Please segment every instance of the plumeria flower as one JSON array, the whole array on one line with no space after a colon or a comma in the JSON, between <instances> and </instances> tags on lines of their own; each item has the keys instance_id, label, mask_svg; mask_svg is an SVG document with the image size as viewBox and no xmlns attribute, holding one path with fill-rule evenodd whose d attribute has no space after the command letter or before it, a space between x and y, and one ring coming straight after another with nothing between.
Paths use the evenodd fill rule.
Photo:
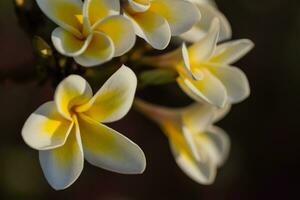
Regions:
<instances>
[{"instance_id":1,"label":"plumeria flower","mask_svg":"<svg viewBox=\"0 0 300 200\"><path fill-rule=\"evenodd\" d=\"M194 3L198 8L201 13L202 16L200 21L193 26L190 30L180 36L184 39L189 42L196 42L203 38L207 33L214 18L218 18L220 22L220 26L219 41L228 40L226 39L231 39L232 34L232 30L230 24L227 19L218 9L216 4L214 0L188 0Z\"/></svg>"},{"instance_id":2,"label":"plumeria flower","mask_svg":"<svg viewBox=\"0 0 300 200\"><path fill-rule=\"evenodd\" d=\"M84 158L91 164L101 168L115 172L126 174L138 174L144 171L146 163L143 151L133 142L121 134L103 124L116 121L122 118L129 110L132 104L137 84L137 80L135 74L128 68L124 66L111 76L98 92L93 96L91 88L85 79L77 75L71 75L62 81L58 86L55 92L54 101L47 102L38 108L27 120L22 131L22 135L25 142L31 147L39 151L39 157L41 166L45 176L51 186L56 190L64 189L71 185L80 175L84 164Z\"/></svg>"},{"instance_id":3,"label":"plumeria flower","mask_svg":"<svg viewBox=\"0 0 300 200\"><path fill-rule=\"evenodd\" d=\"M196 6L192 3L185 0L126 0L123 4L125 15L130 19L131 19L134 25L136 34L148 42L152 46L156 49L162 49L166 48L169 43L172 36L176 36L181 34L189 30L200 18L200 14Z\"/></svg>"},{"instance_id":4,"label":"plumeria flower","mask_svg":"<svg viewBox=\"0 0 300 200\"><path fill-rule=\"evenodd\" d=\"M135 36L134 29L131 22L124 17L119 15L120 11L120 4L119 0L85 0L84 3L80 0L35 0L41 9L52 21L56 23L59 27L54 30L52 34L52 41L57 50L62 54L66 56L73 57L78 64L88 67L99 65L110 60L114 57L121 56L132 48L135 42Z\"/></svg>"},{"instance_id":5,"label":"plumeria flower","mask_svg":"<svg viewBox=\"0 0 300 200\"><path fill-rule=\"evenodd\" d=\"M198 103L182 109L171 109L150 104L140 100L136 100L135 105L138 110L145 114L160 125L165 134L168 138L172 152L179 167L192 179L201 184L212 184L215 180L217 168L221 166L225 161L228 155L230 147L230 140L226 133L221 129L213 125L216 122L223 118L228 113L230 106L228 105L221 109L208 104L198 104Z\"/></svg>"},{"instance_id":6,"label":"plumeria flower","mask_svg":"<svg viewBox=\"0 0 300 200\"><path fill-rule=\"evenodd\" d=\"M200 102L204 101L217 106L222 107L229 103L231 104L240 102L249 96L250 92L249 84L246 76L241 70L231 65L250 51L254 45L250 40L244 39L232 41L217 45L218 37L220 28L218 19L214 19L208 34L203 39L187 48L184 44L182 49L183 59L182 63L177 65L177 69L180 75L177 81L183 90L193 99Z\"/></svg>"}]
</instances>

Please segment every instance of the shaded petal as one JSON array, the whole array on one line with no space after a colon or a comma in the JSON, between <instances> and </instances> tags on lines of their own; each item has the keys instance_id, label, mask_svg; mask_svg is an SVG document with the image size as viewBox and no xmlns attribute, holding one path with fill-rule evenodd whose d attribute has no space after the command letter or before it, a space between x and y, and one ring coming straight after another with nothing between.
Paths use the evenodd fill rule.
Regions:
<instances>
[{"instance_id":1,"label":"shaded petal","mask_svg":"<svg viewBox=\"0 0 300 200\"><path fill-rule=\"evenodd\" d=\"M196 42L202 39L208 32L211 24L214 18L218 18L220 22L220 26L219 41L230 39L232 35L232 30L230 24L225 16L216 8L211 5L204 3L197 4L197 6L200 11L201 15L202 16L200 21L190 30L182 35L183 39L190 42Z\"/></svg>"},{"instance_id":2,"label":"shaded petal","mask_svg":"<svg viewBox=\"0 0 300 200\"><path fill-rule=\"evenodd\" d=\"M224 86L220 80L219 80L207 70L206 69L202 69L203 75L204 73L203 79L199 80L194 80L187 78L182 75L177 80L177 81L179 85L183 90L188 95L192 98L197 101L202 102L204 101L216 106L220 107L224 107L227 102L227 95L226 90Z\"/></svg>"},{"instance_id":3,"label":"shaded petal","mask_svg":"<svg viewBox=\"0 0 300 200\"><path fill-rule=\"evenodd\" d=\"M237 103L242 101L247 98L250 94L250 88L248 80L245 74L239 69L235 67L226 66L222 66L214 65L216 66L212 66L209 68L212 73L222 82L226 89L228 97L229 103Z\"/></svg>"},{"instance_id":4,"label":"shaded petal","mask_svg":"<svg viewBox=\"0 0 300 200\"><path fill-rule=\"evenodd\" d=\"M129 3L131 9L136 12L144 12L149 9L151 4L150 1L151 0L128 0L128 4Z\"/></svg>"},{"instance_id":5,"label":"shaded petal","mask_svg":"<svg viewBox=\"0 0 300 200\"><path fill-rule=\"evenodd\" d=\"M197 161L186 149L182 148L181 148L171 141L170 142L171 150L178 165L183 171L185 173L192 179L198 183L207 185L212 184L215 179L216 175L216 165L211 161L209 157L206 157L206 160L202 162Z\"/></svg>"},{"instance_id":6,"label":"shaded petal","mask_svg":"<svg viewBox=\"0 0 300 200\"><path fill-rule=\"evenodd\" d=\"M82 22L81 24L82 8L82 1L80 0L36 0L37 3L41 10L53 21L61 27L77 36L81 36Z\"/></svg>"},{"instance_id":7,"label":"shaded petal","mask_svg":"<svg viewBox=\"0 0 300 200\"><path fill-rule=\"evenodd\" d=\"M67 119L68 119L72 120L71 115L71 109L77 106L87 103L92 97L92 90L90 86L87 81L80 76L78 75L70 75L61 82L57 87L55 93L55 100L56 106L59 112Z\"/></svg>"},{"instance_id":8,"label":"shaded petal","mask_svg":"<svg viewBox=\"0 0 300 200\"><path fill-rule=\"evenodd\" d=\"M108 16L115 15L119 15L120 13L120 4L119 0L85 0L84 3L84 17L88 19L89 25L89 26L93 26L95 24L99 21L103 19Z\"/></svg>"},{"instance_id":9,"label":"shaded petal","mask_svg":"<svg viewBox=\"0 0 300 200\"><path fill-rule=\"evenodd\" d=\"M230 103L228 103L222 108L217 108L214 115L213 122L214 123L215 123L221 120L230 112L231 108L232 107Z\"/></svg>"},{"instance_id":10,"label":"shaded petal","mask_svg":"<svg viewBox=\"0 0 300 200\"><path fill-rule=\"evenodd\" d=\"M215 63L227 64L231 64L237 61L245 55L254 47L254 43L250 40L246 39L240 39L242 40L238 40L229 42L219 45L218 46L214 55L210 61L210 62Z\"/></svg>"},{"instance_id":11,"label":"shaded petal","mask_svg":"<svg viewBox=\"0 0 300 200\"><path fill-rule=\"evenodd\" d=\"M79 122L82 138L85 157L86 160L93 165L115 172L126 174L137 174L142 173L145 169L146 165L146 161L145 156L142 150L137 145L127 138L121 134L114 130L83 115L79 116Z\"/></svg>"},{"instance_id":12,"label":"shaded petal","mask_svg":"<svg viewBox=\"0 0 300 200\"><path fill-rule=\"evenodd\" d=\"M206 132L200 134L195 136L195 140L198 144L198 145L203 147L206 151L208 155L211 159L217 166L221 166L226 160L228 156L230 149L230 140L227 134L221 129L217 127L213 126L212 126L208 128Z\"/></svg>"},{"instance_id":13,"label":"shaded petal","mask_svg":"<svg viewBox=\"0 0 300 200\"><path fill-rule=\"evenodd\" d=\"M52 187L57 190L61 190L66 188L73 184L79 176L83 168L84 160L82 146L81 142L80 135L78 128L74 126L65 144L62 146L53 150L39 151L39 157L41 166L44 174L47 180Z\"/></svg>"},{"instance_id":14,"label":"shaded petal","mask_svg":"<svg viewBox=\"0 0 300 200\"><path fill-rule=\"evenodd\" d=\"M138 13L133 14L135 15L126 14L126 16L132 20L135 30L135 31L137 35L145 40L153 47L160 50L165 49L168 45L171 39L171 32L170 27L167 21L161 16L160 15L150 11L146 11L148 12Z\"/></svg>"},{"instance_id":15,"label":"shaded petal","mask_svg":"<svg viewBox=\"0 0 300 200\"><path fill-rule=\"evenodd\" d=\"M102 64L112 59L115 51L113 42L109 37L104 34L100 32L94 32L90 43L85 52L78 56L74 58L77 63L85 67L90 67Z\"/></svg>"},{"instance_id":16,"label":"shaded petal","mask_svg":"<svg viewBox=\"0 0 300 200\"><path fill-rule=\"evenodd\" d=\"M188 48L190 62L192 65L195 64L205 63L207 61L212 57L215 51L218 39L219 32L220 28L220 24L218 19L215 18L211 24L210 30L209 31L207 35L198 42L194 44Z\"/></svg>"},{"instance_id":17,"label":"shaded petal","mask_svg":"<svg viewBox=\"0 0 300 200\"><path fill-rule=\"evenodd\" d=\"M86 50L92 38L91 36L89 37L85 40L81 40L79 39L69 32L59 27L52 32L52 41L57 51L66 56L71 56L71 57L80 55L81 54Z\"/></svg>"},{"instance_id":18,"label":"shaded petal","mask_svg":"<svg viewBox=\"0 0 300 200\"><path fill-rule=\"evenodd\" d=\"M87 104L77 108L77 112L84 112L84 114L95 120L99 122L113 122L118 120L122 118L127 114L130 109L132 105L137 85L137 80L136 76L132 70L126 66L122 66L119 70L112 75L101 88Z\"/></svg>"},{"instance_id":19,"label":"shaded petal","mask_svg":"<svg viewBox=\"0 0 300 200\"><path fill-rule=\"evenodd\" d=\"M95 25L95 29L94 30L101 32L102 32L112 39L115 48L115 52L114 57L120 56L126 53L127 52L134 46L136 39L134 28L130 20L122 16L110 16L101 21Z\"/></svg>"},{"instance_id":20,"label":"shaded petal","mask_svg":"<svg viewBox=\"0 0 300 200\"><path fill-rule=\"evenodd\" d=\"M171 30L171 34L175 36L183 33L189 30L194 24L200 20L200 13L196 6L194 4L187 1L177 0L157 0L152 2L150 10L155 13L157 13L162 16L166 19L169 25Z\"/></svg>"},{"instance_id":21,"label":"shaded petal","mask_svg":"<svg viewBox=\"0 0 300 200\"><path fill-rule=\"evenodd\" d=\"M22 136L25 142L31 147L38 150L43 150L55 148L63 145L65 142L73 126L72 122L67 120L57 111L56 106L54 102L47 102L39 107L36 111L33 112L26 121L23 127L22 132Z\"/></svg>"}]
</instances>

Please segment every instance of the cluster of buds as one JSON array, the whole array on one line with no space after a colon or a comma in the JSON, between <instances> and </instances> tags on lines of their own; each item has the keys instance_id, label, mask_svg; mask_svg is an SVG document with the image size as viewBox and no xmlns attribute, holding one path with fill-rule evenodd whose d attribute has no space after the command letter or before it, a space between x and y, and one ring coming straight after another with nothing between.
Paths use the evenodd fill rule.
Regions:
<instances>
[{"instance_id":1,"label":"cluster of buds","mask_svg":"<svg viewBox=\"0 0 300 200\"><path fill-rule=\"evenodd\" d=\"M95 166L118 173L129 174L140 174L146 169L146 158L140 147L122 134L104 124L117 121L126 115L132 106L158 124L169 140L172 152L179 167L191 178L201 184L210 184L214 182L217 170L226 160L230 147L230 140L225 131L213 125L228 113L232 105L246 99L250 93L249 83L244 73L232 64L249 52L254 46L252 42L246 39L230 41L232 33L228 20L218 9L213 0L36 0L31 6L32 12L40 12L53 22L36 23L40 27L30 31L37 54L37 66L46 69L45 78L54 77L62 80L57 86L53 100L41 105L27 120L22 130L23 140L32 148L38 150L41 167L48 182L55 189L60 190L69 187L81 174L85 160ZM145 88L148 84L159 85L175 81L186 95L195 101L192 105L182 108L168 108L150 103L135 97L136 88ZM26 1L15 0L15 4L19 14ZM47 32L49 27L53 27L51 35L45 36L38 33ZM106 83L93 95L92 88L100 88L98 82ZM112 75L104 81L103 74ZM87 80L94 82L91 87ZM28 7L25 12L30 13ZM147 70L150 66L154 69Z\"/></svg>"}]
</instances>

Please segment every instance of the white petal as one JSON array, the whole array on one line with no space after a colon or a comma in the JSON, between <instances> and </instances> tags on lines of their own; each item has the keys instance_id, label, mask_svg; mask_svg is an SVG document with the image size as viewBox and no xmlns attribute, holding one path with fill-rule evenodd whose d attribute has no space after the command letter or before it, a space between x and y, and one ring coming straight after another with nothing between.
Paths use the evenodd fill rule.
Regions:
<instances>
[{"instance_id":1,"label":"white petal","mask_svg":"<svg viewBox=\"0 0 300 200\"><path fill-rule=\"evenodd\" d=\"M250 94L250 88L248 80L245 74L239 69L235 67L223 66L219 66L215 65L210 67L210 71L222 82L226 89L228 96L229 103L237 103L242 101L247 98Z\"/></svg>"},{"instance_id":2,"label":"white petal","mask_svg":"<svg viewBox=\"0 0 300 200\"><path fill-rule=\"evenodd\" d=\"M132 105L137 85L137 80L136 76L132 70L126 66L122 66L119 70L112 75L101 88L87 104L77 108L77 112L84 112L84 114L95 120L99 122L113 122L118 120L122 118L127 114L130 109Z\"/></svg>"},{"instance_id":3,"label":"white petal","mask_svg":"<svg viewBox=\"0 0 300 200\"><path fill-rule=\"evenodd\" d=\"M31 147L38 150L43 150L55 148L63 145L65 142L73 126L72 122L67 120L62 116L61 116L57 110L54 102L47 102L39 107L26 121L23 127L22 132L22 136L25 142Z\"/></svg>"},{"instance_id":4,"label":"white petal","mask_svg":"<svg viewBox=\"0 0 300 200\"><path fill-rule=\"evenodd\" d=\"M94 25L99 21L105 18L106 17L114 15L119 15L120 13L120 4L119 0L85 0L84 3L84 17L88 19L89 25L90 26L92 27Z\"/></svg>"},{"instance_id":5,"label":"white petal","mask_svg":"<svg viewBox=\"0 0 300 200\"><path fill-rule=\"evenodd\" d=\"M45 176L47 180L52 187L57 190L61 190L66 188L73 184L80 175L83 168L84 160L82 147L79 130L74 126L65 144L61 147L52 150L40 151L39 154L40 163L43 170Z\"/></svg>"},{"instance_id":6,"label":"white petal","mask_svg":"<svg viewBox=\"0 0 300 200\"><path fill-rule=\"evenodd\" d=\"M201 184L208 185L213 183L215 179L216 175L217 166L207 157L207 160L204 162L197 162L188 152L183 149L177 147L174 143L170 142L171 149L176 161L176 162L181 169L192 179L197 182Z\"/></svg>"},{"instance_id":7,"label":"white petal","mask_svg":"<svg viewBox=\"0 0 300 200\"><path fill-rule=\"evenodd\" d=\"M183 33L189 30L194 24L200 20L200 13L196 6L193 4L187 1L177 0L161 0L157 1L152 2L150 10L155 13L157 13L164 17L167 20L171 30L171 34L175 36Z\"/></svg>"},{"instance_id":8,"label":"white petal","mask_svg":"<svg viewBox=\"0 0 300 200\"><path fill-rule=\"evenodd\" d=\"M171 39L171 32L170 27L167 21L161 16L160 15L150 11L146 11L148 12L140 13L136 13L132 16L129 14L127 12L125 16L132 20L133 26L134 24L135 31L137 35L145 40L153 47L160 50L165 49L168 45Z\"/></svg>"},{"instance_id":9,"label":"white petal","mask_svg":"<svg viewBox=\"0 0 300 200\"><path fill-rule=\"evenodd\" d=\"M225 43L218 46L214 55L210 61L210 62L214 63L227 64L231 64L237 61L245 55L254 47L254 43L250 40L246 39L240 39L242 40L238 40Z\"/></svg>"},{"instance_id":10,"label":"white petal","mask_svg":"<svg viewBox=\"0 0 300 200\"><path fill-rule=\"evenodd\" d=\"M85 67L91 67L102 64L112 59L115 53L114 45L112 39L103 33L99 32L94 32L93 35L92 39L89 45L84 53L74 58L77 63Z\"/></svg>"},{"instance_id":11,"label":"white petal","mask_svg":"<svg viewBox=\"0 0 300 200\"><path fill-rule=\"evenodd\" d=\"M150 1L151 0L128 0L128 4L129 3L131 9L135 12L144 12L149 9L151 4Z\"/></svg>"},{"instance_id":12,"label":"white petal","mask_svg":"<svg viewBox=\"0 0 300 200\"><path fill-rule=\"evenodd\" d=\"M220 29L220 25L219 20L215 18L212 23L209 31L207 35L202 39L188 48L190 62L193 66L193 64L198 64L207 62L213 55L215 51L218 39L219 31Z\"/></svg>"},{"instance_id":13,"label":"white petal","mask_svg":"<svg viewBox=\"0 0 300 200\"><path fill-rule=\"evenodd\" d=\"M93 165L115 172L126 174L138 174L142 173L145 169L146 165L146 161L145 156L142 150L137 145L127 138L121 134L104 125L94 121L87 117L81 115L79 122L82 138L85 157L87 161Z\"/></svg>"},{"instance_id":14,"label":"white petal","mask_svg":"<svg viewBox=\"0 0 300 200\"><path fill-rule=\"evenodd\" d=\"M82 1L80 0L36 0L36 1L38 5L45 14L53 21L61 27L77 36L81 36L80 30L82 29L82 24L80 20L80 16L82 16Z\"/></svg>"},{"instance_id":15,"label":"white petal","mask_svg":"<svg viewBox=\"0 0 300 200\"><path fill-rule=\"evenodd\" d=\"M224 86L220 80L219 80L207 70L206 69L202 69L203 75L204 73L203 79L199 80L193 80L186 77L182 76L177 79L177 81L179 85L183 90L188 95L196 101L201 102L206 102L219 107L224 107L227 102L228 99L225 87Z\"/></svg>"},{"instance_id":16,"label":"white petal","mask_svg":"<svg viewBox=\"0 0 300 200\"><path fill-rule=\"evenodd\" d=\"M134 46L136 39L134 28L130 20L122 16L111 16L104 19L95 25L94 31L95 30L101 32L105 34L112 39L113 43L114 43L115 51L114 57L120 56L126 53L127 52Z\"/></svg>"},{"instance_id":17,"label":"white petal","mask_svg":"<svg viewBox=\"0 0 300 200\"><path fill-rule=\"evenodd\" d=\"M77 56L83 53L87 48L92 38L91 36L89 37L85 40L81 40L76 37L72 34L59 27L52 32L52 41L57 51L66 56L71 56L69 57Z\"/></svg>"},{"instance_id":18,"label":"white petal","mask_svg":"<svg viewBox=\"0 0 300 200\"><path fill-rule=\"evenodd\" d=\"M57 87L55 93L55 100L56 106L59 112L67 119L73 120L72 119L70 110L75 106L78 106L87 103L92 97L92 90L90 86L87 81L80 76L76 75L70 75L61 82Z\"/></svg>"}]
</instances>

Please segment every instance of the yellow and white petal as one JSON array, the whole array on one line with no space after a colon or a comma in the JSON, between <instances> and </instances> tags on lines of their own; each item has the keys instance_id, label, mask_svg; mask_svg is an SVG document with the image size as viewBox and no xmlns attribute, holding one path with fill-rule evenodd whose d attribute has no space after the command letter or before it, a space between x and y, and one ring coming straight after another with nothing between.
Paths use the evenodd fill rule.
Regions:
<instances>
[{"instance_id":1,"label":"yellow and white petal","mask_svg":"<svg viewBox=\"0 0 300 200\"><path fill-rule=\"evenodd\" d=\"M142 150L137 145L127 138L121 134L108 127L89 118L82 114L79 118L79 124L82 137L83 146L85 158L88 162L95 166L100 167L107 170L119 173L128 174L138 174L142 173L145 169L146 165L146 161L145 156Z\"/></svg>"},{"instance_id":2,"label":"yellow and white petal","mask_svg":"<svg viewBox=\"0 0 300 200\"><path fill-rule=\"evenodd\" d=\"M216 17L212 22L210 28L210 29L207 35L199 41L188 48L189 56L190 61L191 65L204 63L208 61L214 54L217 44L220 27L220 25L219 21Z\"/></svg>"},{"instance_id":3,"label":"yellow and white petal","mask_svg":"<svg viewBox=\"0 0 300 200\"><path fill-rule=\"evenodd\" d=\"M202 162L197 161L192 155L189 151L184 148L181 148L171 141L170 142L171 149L177 164L183 171L188 176L195 181L200 184L208 185L213 183L215 179L216 175L217 166L212 162L209 157L205 156L206 160Z\"/></svg>"},{"instance_id":4,"label":"yellow and white petal","mask_svg":"<svg viewBox=\"0 0 300 200\"><path fill-rule=\"evenodd\" d=\"M39 107L36 111L33 112L26 121L23 127L22 132L22 136L26 144L35 149L39 150L43 150L52 149L63 145L65 142L73 126L72 122L67 120L57 111L56 106L54 102L47 102Z\"/></svg>"},{"instance_id":5,"label":"yellow and white petal","mask_svg":"<svg viewBox=\"0 0 300 200\"><path fill-rule=\"evenodd\" d=\"M122 66L119 70L112 75L101 88L87 104L77 108L77 112L84 112L84 114L97 121L107 123L116 121L122 118L127 114L131 107L133 102L137 85L137 80L136 76L132 70L126 66Z\"/></svg>"},{"instance_id":6,"label":"yellow and white petal","mask_svg":"<svg viewBox=\"0 0 300 200\"><path fill-rule=\"evenodd\" d=\"M122 16L110 16L100 21L95 26L94 30L101 32L105 34L112 39L115 48L115 52L114 57L120 56L126 53L127 52L134 46L136 39L134 28L130 20Z\"/></svg>"},{"instance_id":7,"label":"yellow and white petal","mask_svg":"<svg viewBox=\"0 0 300 200\"><path fill-rule=\"evenodd\" d=\"M254 47L254 43L250 40L246 39L240 39L242 40L238 40L225 43L218 46L214 55L210 61L210 62L214 63L227 64L231 64L237 61L245 55Z\"/></svg>"},{"instance_id":8,"label":"yellow and white petal","mask_svg":"<svg viewBox=\"0 0 300 200\"><path fill-rule=\"evenodd\" d=\"M150 0L128 0L129 5L133 12L143 12L147 11L150 7L151 3Z\"/></svg>"},{"instance_id":9,"label":"yellow and white petal","mask_svg":"<svg viewBox=\"0 0 300 200\"><path fill-rule=\"evenodd\" d=\"M72 119L72 110L77 106L82 105L88 102L92 97L93 96L91 87L85 79L78 75L71 75L66 78L57 86L54 99L55 99L56 106L59 112L67 119L73 120Z\"/></svg>"},{"instance_id":10,"label":"yellow and white petal","mask_svg":"<svg viewBox=\"0 0 300 200\"><path fill-rule=\"evenodd\" d=\"M80 135L78 128L74 126L65 144L62 146L52 150L39 151L39 157L41 166L44 174L47 180L52 187L57 190L61 190L66 188L70 186L70 185L74 183L81 173L83 168L84 163L84 159Z\"/></svg>"},{"instance_id":11,"label":"yellow and white petal","mask_svg":"<svg viewBox=\"0 0 300 200\"><path fill-rule=\"evenodd\" d=\"M200 13L197 7L192 3L187 1L177 0L154 0L151 4L150 10L155 13L159 14L165 18L167 20L171 30L171 35L175 36L179 35L189 30L195 24L200 20Z\"/></svg>"},{"instance_id":12,"label":"yellow and white petal","mask_svg":"<svg viewBox=\"0 0 300 200\"><path fill-rule=\"evenodd\" d=\"M57 27L52 33L52 41L57 51L66 56L71 56L69 57L77 56L83 53L87 48L92 38L90 35L86 40L81 40L69 32L63 29L64 28Z\"/></svg>"},{"instance_id":13,"label":"yellow and white petal","mask_svg":"<svg viewBox=\"0 0 300 200\"><path fill-rule=\"evenodd\" d=\"M228 103L222 108L216 108L216 110L214 114L213 121L213 123L219 122L221 120L230 112L232 105L229 103Z\"/></svg>"},{"instance_id":14,"label":"yellow and white petal","mask_svg":"<svg viewBox=\"0 0 300 200\"><path fill-rule=\"evenodd\" d=\"M212 123L214 118L215 118L215 113L217 109L216 107L207 103L195 103L185 108L182 113L182 119L185 126L191 131L195 133L196 132L202 132L206 130Z\"/></svg>"},{"instance_id":15,"label":"yellow and white petal","mask_svg":"<svg viewBox=\"0 0 300 200\"><path fill-rule=\"evenodd\" d=\"M217 166L221 166L226 160L228 156L230 149L230 139L226 133L226 132L219 128L214 126L212 126L208 128L206 132L199 134L194 137L196 142L198 143L198 145L203 147L211 159Z\"/></svg>"},{"instance_id":16,"label":"yellow and white petal","mask_svg":"<svg viewBox=\"0 0 300 200\"><path fill-rule=\"evenodd\" d=\"M222 82L226 89L229 103L237 103L242 101L246 99L250 94L250 88L248 80L246 76L243 71L242 72L239 68L227 66L220 66L216 65L210 67L210 71Z\"/></svg>"},{"instance_id":17,"label":"yellow and white petal","mask_svg":"<svg viewBox=\"0 0 300 200\"><path fill-rule=\"evenodd\" d=\"M82 1L80 0L36 0L37 3L41 10L53 21L61 27L70 32L78 37L82 36L81 35L82 23L80 17L81 19L82 13Z\"/></svg>"},{"instance_id":18,"label":"yellow and white petal","mask_svg":"<svg viewBox=\"0 0 300 200\"><path fill-rule=\"evenodd\" d=\"M166 48L168 45L171 39L171 32L170 27L168 23L164 17L160 16L160 15L150 11L145 11L147 12L140 13L136 13L132 15L128 14L128 13L124 15L131 19L134 26L135 31L137 35L147 41L153 48L161 50Z\"/></svg>"},{"instance_id":19,"label":"yellow and white petal","mask_svg":"<svg viewBox=\"0 0 300 200\"><path fill-rule=\"evenodd\" d=\"M211 24L214 18L218 18L220 22L220 26L219 41L221 41L229 39L232 37L232 30L230 24L225 16L216 8L206 3L199 3L201 4L197 4L197 6L200 11L201 15L201 19L192 29L185 33L181 36L184 40L191 42L196 42L202 39L208 32Z\"/></svg>"},{"instance_id":20,"label":"yellow and white petal","mask_svg":"<svg viewBox=\"0 0 300 200\"><path fill-rule=\"evenodd\" d=\"M119 0L85 0L84 3L83 14L84 12L84 17L88 19L89 25L90 26L92 27L94 25L99 21L103 19L108 16L115 15L119 15L120 13L120 4Z\"/></svg>"},{"instance_id":21,"label":"yellow and white petal","mask_svg":"<svg viewBox=\"0 0 300 200\"><path fill-rule=\"evenodd\" d=\"M85 67L91 67L102 64L112 59L115 53L115 50L114 45L112 39L103 33L99 32L94 32L90 43L85 52L80 55L76 57L74 57L74 60L79 64Z\"/></svg>"},{"instance_id":22,"label":"yellow and white petal","mask_svg":"<svg viewBox=\"0 0 300 200\"><path fill-rule=\"evenodd\" d=\"M177 79L178 84L182 88L184 92L196 101L201 102L206 102L219 107L224 107L227 102L228 98L227 96L226 89L220 80L218 80L212 73L205 69L202 69L203 75L204 73L203 79L199 80L193 80L182 76Z\"/></svg>"}]
</instances>

